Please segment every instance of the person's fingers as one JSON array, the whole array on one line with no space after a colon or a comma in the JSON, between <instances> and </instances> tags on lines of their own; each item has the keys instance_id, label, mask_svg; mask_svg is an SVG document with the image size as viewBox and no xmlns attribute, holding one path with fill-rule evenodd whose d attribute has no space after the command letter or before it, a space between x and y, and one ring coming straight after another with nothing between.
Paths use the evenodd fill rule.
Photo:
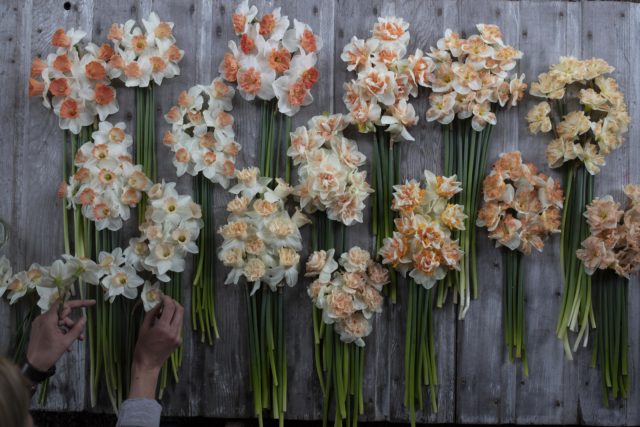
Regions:
<instances>
[{"instance_id":1,"label":"person's fingers","mask_svg":"<svg viewBox=\"0 0 640 427\"><path fill-rule=\"evenodd\" d=\"M82 316L75 324L63 337L68 347L77 339L83 334L86 323L86 318Z\"/></svg>"},{"instance_id":2,"label":"person's fingers","mask_svg":"<svg viewBox=\"0 0 640 427\"><path fill-rule=\"evenodd\" d=\"M63 307L62 311L59 316L61 319L69 316L71 312L71 308L65 303Z\"/></svg>"},{"instance_id":3,"label":"person's fingers","mask_svg":"<svg viewBox=\"0 0 640 427\"><path fill-rule=\"evenodd\" d=\"M162 312L159 322L164 325L169 326L174 315L176 311L176 305L175 301L166 295L161 295L162 303L163 307Z\"/></svg>"},{"instance_id":4,"label":"person's fingers","mask_svg":"<svg viewBox=\"0 0 640 427\"><path fill-rule=\"evenodd\" d=\"M76 322L71 319L72 318L66 317L65 318L60 320L58 323L59 326L65 326L68 328L73 328Z\"/></svg>"},{"instance_id":5,"label":"person's fingers","mask_svg":"<svg viewBox=\"0 0 640 427\"><path fill-rule=\"evenodd\" d=\"M57 318L58 316L58 312L61 301L59 300L57 301L56 301L50 306L49 310L42 314L40 317L48 319Z\"/></svg>"},{"instance_id":6,"label":"person's fingers","mask_svg":"<svg viewBox=\"0 0 640 427\"><path fill-rule=\"evenodd\" d=\"M154 320L157 316L161 308L161 304L157 304L155 307L146 313L141 326L141 331L146 330L148 330L152 325Z\"/></svg>"},{"instance_id":7,"label":"person's fingers","mask_svg":"<svg viewBox=\"0 0 640 427\"><path fill-rule=\"evenodd\" d=\"M172 319L171 325L174 331L180 334L182 329L183 322L184 316L184 307L176 301L175 306L176 304L176 310Z\"/></svg>"},{"instance_id":8,"label":"person's fingers","mask_svg":"<svg viewBox=\"0 0 640 427\"><path fill-rule=\"evenodd\" d=\"M92 299L85 299L81 300L71 300L66 302L64 307L68 307L70 309L80 308L84 307L88 307L92 306L96 304L96 300Z\"/></svg>"}]
</instances>

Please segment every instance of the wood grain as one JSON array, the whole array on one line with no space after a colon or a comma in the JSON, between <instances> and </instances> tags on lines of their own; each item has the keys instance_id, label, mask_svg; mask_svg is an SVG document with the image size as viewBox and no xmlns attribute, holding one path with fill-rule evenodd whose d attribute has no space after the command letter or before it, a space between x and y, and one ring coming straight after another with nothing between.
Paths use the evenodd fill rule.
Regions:
<instances>
[{"instance_id":1,"label":"wood grain","mask_svg":"<svg viewBox=\"0 0 640 427\"><path fill-rule=\"evenodd\" d=\"M166 82L157 90L156 133L160 137L168 127L162 116L175 102L179 92L197 84L208 84L217 74L218 65L233 35L231 16L236 3L226 0L111 0L70 0L68 11L63 0L9 0L0 5L0 83L2 90L0 122L4 124L0 147L0 217L9 222L13 233L6 252L17 269L35 262L49 263L62 252L60 202L54 195L61 178L61 133L54 115L34 99L28 99L26 88L31 57L50 53L49 39L57 27L82 27L95 42L103 42L112 22L143 18L153 10L174 23L179 46L185 50L180 76ZM548 240L543 253L526 258L526 316L531 376L523 378L520 364L509 363L502 339L501 255L480 229L478 233L479 298L472 302L466 321L456 321L457 309L450 305L435 312L439 378L439 413L421 412L417 421L432 423L478 423L640 425L640 284L636 276L629 285L631 391L628 400L605 410L600 403L599 371L589 368L591 348L581 349L574 362L565 361L561 345L554 333L562 289L558 263L559 249L557 235ZM479 21L501 25L505 41L525 52L518 68L530 81L562 55L604 58L617 68L614 74L626 95L632 119L626 145L607 158L607 166L597 178L596 195L611 193L622 202L622 185L640 181L640 110L640 76L633 67L640 63L640 4L628 2L502 1L480 0L374 0L366 1L347 0L255 1L260 11L280 7L285 15L306 22L323 37L324 46L319 56L320 83L314 93L315 102L295 116L292 127L304 125L309 118L323 112L345 112L341 85L353 77L338 56L352 36L368 37L377 16L398 15L411 24L410 52L418 48L428 52L447 27L470 35ZM185 351L180 383L170 387L163 402L165 415L251 419L244 300L240 287L222 285L226 272L212 253L210 262L216 262L216 305L221 337L212 347L199 342L199 335L185 330ZM398 304L387 304L367 342L363 420L404 422L409 416L402 403L404 375L403 363L406 284L400 281ZM318 420L321 416L321 395L314 370L310 308L305 279L294 288L286 290L289 375L289 419ZM553 176L546 166L543 137L530 136L523 117L536 100L528 97L520 108L500 111L489 156L489 168L501 152L519 149L525 158ZM442 172L440 127L425 121L426 90L413 102L421 121L411 131L417 141L402 144L402 178L419 178L425 168ZM60 362L45 410L76 411L88 409L84 346L78 345ZM260 105L235 98L236 138L243 146L237 167L257 164ZM158 141L159 177L178 182L179 191L191 194L192 178L176 178L169 151ZM124 121L134 133L134 90L118 88L120 112L109 120ZM348 244L373 249L368 210L363 223L348 228ZM14 313L3 300L0 305L0 352L8 352ZM225 205L231 196L218 186L213 197L217 228L226 221ZM367 156L371 156L372 136L348 132ZM189 308L192 266L183 277L185 307ZM93 410L109 411L106 402ZM135 226L128 225L125 233L135 233Z\"/></svg>"}]
</instances>

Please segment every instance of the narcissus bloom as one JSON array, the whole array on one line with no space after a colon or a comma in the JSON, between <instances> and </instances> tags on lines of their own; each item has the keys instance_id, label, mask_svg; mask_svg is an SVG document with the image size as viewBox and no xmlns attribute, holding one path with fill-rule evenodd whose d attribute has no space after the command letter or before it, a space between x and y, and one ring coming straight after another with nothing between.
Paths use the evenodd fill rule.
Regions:
<instances>
[{"instance_id":1,"label":"narcissus bloom","mask_svg":"<svg viewBox=\"0 0 640 427\"><path fill-rule=\"evenodd\" d=\"M353 247L347 252L340 255L339 263L334 260L334 249L313 252L308 258L305 276L318 278L308 287L308 294L316 307L322 310L322 320L328 325L334 325L335 331L339 334L342 341L346 343L354 343L362 348L365 344L364 338L370 334L372 330L373 314L382 312L382 289L389 280L388 271L379 264L373 261L369 253L358 247Z\"/></svg>"}]
</instances>

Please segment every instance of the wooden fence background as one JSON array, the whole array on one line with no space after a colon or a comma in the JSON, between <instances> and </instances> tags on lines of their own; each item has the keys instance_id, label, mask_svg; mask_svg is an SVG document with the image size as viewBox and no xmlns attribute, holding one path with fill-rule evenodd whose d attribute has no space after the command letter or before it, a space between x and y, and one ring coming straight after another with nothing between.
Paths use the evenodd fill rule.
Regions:
<instances>
[{"instance_id":1,"label":"wooden fence background","mask_svg":"<svg viewBox=\"0 0 640 427\"><path fill-rule=\"evenodd\" d=\"M12 236L7 252L17 269L34 262L49 263L62 252L60 201L54 196L60 179L60 133L55 116L26 94L31 57L50 53L49 39L57 27L81 27L96 41L104 41L111 23L146 17L153 9L165 20L173 21L179 45L186 51L179 77L165 82L157 93L157 135L168 128L161 118L184 88L213 79L229 39L234 39L230 20L236 1L222 0L3 0L0 5L0 216L12 225ZM542 252L526 259L527 321L531 375L523 379L520 368L507 360L501 336L501 258L481 231L479 242L480 298L473 302L465 321L457 321L452 305L436 312L440 412L420 415L424 422L640 425L640 291L637 278L630 283L630 364L633 382L628 400L603 409L598 371L589 368L590 349L582 349L573 362L566 361L554 330L561 299L558 239L553 237ZM478 22L495 23L501 26L507 40L525 53L518 67L530 80L564 55L603 57L616 67L615 75L630 105L632 123L627 143L607 159L608 165L597 178L596 195L611 193L621 201L623 184L640 181L640 111L637 106L640 88L640 4L620 2L445 0L331 0L254 1L260 10L282 5L282 13L310 24L325 40L319 59L321 78L313 103L294 118L294 126L323 111L343 112L342 84L352 77L338 56L352 36L366 37L377 16L396 15L411 23L411 48L429 49L447 28L471 33ZM185 335L185 357L179 385L171 388L163 404L166 415L251 418L244 306L239 289L221 285L225 271L218 265L217 310L222 338L212 347L201 344L189 330ZM403 349L406 293L401 285L398 305L386 307L367 342L364 420L406 421L409 417L403 406ZM312 364L312 337L310 307L304 282L287 291L290 419L320 419L321 396ZM78 411L88 409L84 346L80 344L58 364L46 410ZM492 163L500 152L517 149L545 170L544 142L528 133L523 116L534 100L528 99L521 107L499 113L489 159ZM402 145L402 177L419 177L425 168L442 172L440 128L425 121L426 95L413 102L422 119L412 132L417 141ZM243 146L239 165L256 165L259 107L236 98L233 105L238 140ZM134 90L123 88L118 91L120 111L112 121L124 120L133 133ZM0 351L7 352L15 319L5 301L0 304ZM368 217L364 224L349 228L349 244L372 248ZM160 177L176 180L169 150L158 144ZM215 200L218 224L224 220L227 194L218 187ZM371 154L370 135L355 135L363 152ZM190 177L178 180L181 191L190 192ZM185 302L190 301L189 280L185 280Z\"/></svg>"}]
</instances>

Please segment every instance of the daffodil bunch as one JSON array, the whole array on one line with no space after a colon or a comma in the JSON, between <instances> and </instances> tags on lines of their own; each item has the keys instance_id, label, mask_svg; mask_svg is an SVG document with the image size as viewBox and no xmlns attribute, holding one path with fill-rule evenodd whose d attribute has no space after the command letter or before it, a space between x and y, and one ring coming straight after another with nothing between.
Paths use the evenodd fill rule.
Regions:
<instances>
[{"instance_id":1,"label":"daffodil bunch","mask_svg":"<svg viewBox=\"0 0 640 427\"><path fill-rule=\"evenodd\" d=\"M128 87L148 87L151 81L160 85L165 78L170 79L180 74L180 69L178 65L185 53L177 46L173 31L174 23L161 21L155 12L151 12L147 19L142 19L144 30L136 25L135 20L128 20L123 24L113 23L106 37L113 43L114 53L109 60L112 67L111 78L119 78Z\"/></svg>"},{"instance_id":2,"label":"daffodil bunch","mask_svg":"<svg viewBox=\"0 0 640 427\"><path fill-rule=\"evenodd\" d=\"M527 87L524 81L524 75L518 76L517 72L512 73L523 53L512 46L504 43L502 33L498 26L489 24L476 24L479 33L464 39L457 32L447 29L443 38L439 39L436 48L432 47L425 60L427 65L423 85L430 88L432 92L429 98L430 107L426 115L427 121L437 121L444 125L450 124L456 117L460 120L471 118L471 127L478 132L482 132L487 124L494 125L498 122L494 111L497 107L514 106L521 100Z\"/></svg>"},{"instance_id":3,"label":"daffodil bunch","mask_svg":"<svg viewBox=\"0 0 640 427\"><path fill-rule=\"evenodd\" d=\"M195 203L189 195L180 195L175 189L175 182L166 183L162 182L152 186L148 191L148 205L145 211L145 221L138 226L142 236L130 240L129 245L124 252L127 262L134 266L137 271L149 271L159 280L163 282L169 282L171 278L168 273L173 272L179 273L185 270L185 257L190 253L194 254L198 252L198 247L195 243L202 227L201 206Z\"/></svg>"},{"instance_id":4,"label":"daffodil bunch","mask_svg":"<svg viewBox=\"0 0 640 427\"><path fill-rule=\"evenodd\" d=\"M259 151L259 167L263 176L273 179L280 176L280 169L282 153L290 145L291 119L303 106L311 104L313 100L311 90L318 80L317 53L322 48L322 41L308 25L295 19L291 29L289 18L281 13L281 9L277 8L258 17L257 6L249 6L248 0L243 0L232 15L233 30L240 39L238 45L232 40L228 43L229 48L219 66L219 72L225 81L236 83L239 94L247 101L262 100ZM285 181L290 183L291 163L286 154L283 160L286 170Z\"/></svg>"},{"instance_id":5,"label":"daffodil bunch","mask_svg":"<svg viewBox=\"0 0 640 427\"><path fill-rule=\"evenodd\" d=\"M455 302L459 301L459 318L463 319L470 306L470 299L478 297L478 281L476 267L476 230L474 226L480 202L480 184L484 176L493 126L497 124L496 112L499 108L516 106L523 96L527 86L524 82L524 75L520 75L515 71L518 60L522 58L522 52L504 42L502 32L498 26L489 24L476 24L479 33L463 39L458 32L447 29L444 35L425 57L425 75L422 84L432 90L429 99L430 107L426 114L427 120L440 122L443 132L444 175L455 175L462 181L463 189L453 201L464 206L464 211L468 216L464 228L454 233L467 257L462 261L460 270L451 276ZM440 289L437 304L441 307L445 301L441 296L446 294Z\"/></svg>"},{"instance_id":6,"label":"daffodil bunch","mask_svg":"<svg viewBox=\"0 0 640 427\"><path fill-rule=\"evenodd\" d=\"M395 221L395 230L392 237L386 238L380 252L382 263L389 265L406 277L407 273L412 280L426 289L430 289L439 281L445 278L448 271L459 269L462 255L458 242L452 239L452 231L464 229L465 215L461 205L449 203L451 199L462 190L461 183L457 181L455 176L447 177L434 175L431 171L425 170L425 188L421 188L421 183L413 179L401 185L394 186L392 209L401 215Z\"/></svg>"},{"instance_id":7,"label":"daffodil bunch","mask_svg":"<svg viewBox=\"0 0 640 427\"><path fill-rule=\"evenodd\" d=\"M365 155L359 151L356 142L345 137L342 131L348 124L343 115L317 116L310 119L306 127L302 126L291 133L291 145L286 154L292 158L294 165L298 166L298 177L299 183L295 188L294 195L299 198L301 208L309 213L320 211L326 212L328 219L340 222L346 226L363 220L364 201L373 190L366 181L366 172L357 169L367 161Z\"/></svg>"},{"instance_id":8,"label":"daffodil bunch","mask_svg":"<svg viewBox=\"0 0 640 427\"><path fill-rule=\"evenodd\" d=\"M589 235L588 225L583 216L587 202L593 199L594 177L605 164L605 157L621 145L628 130L630 118L624 98L615 79L606 76L615 70L604 60L597 58L582 60L572 57L561 57L559 63L551 66L548 71L539 75L538 80L532 83L530 93L544 100L533 107L527 114L529 129L533 134L553 132L553 138L547 146L546 155L549 166L553 168L563 167L564 172L565 212L562 218L561 237L561 267L564 285L563 302L556 329L557 336L563 340L566 357L572 358L568 337L569 331L578 332L578 338L574 346L575 352L581 339L587 340L588 335L589 319L592 315L591 288L591 278L584 274L581 263L575 258L581 242Z\"/></svg>"},{"instance_id":9,"label":"daffodil bunch","mask_svg":"<svg viewBox=\"0 0 640 427\"><path fill-rule=\"evenodd\" d=\"M530 254L532 249L542 251L545 239L551 234L560 232L561 214L563 203L563 193L559 182L539 172L533 163L524 164L519 151L500 154L491 172L483 181L483 189L484 203L478 213L477 226L487 228L490 238L496 240L496 246L503 246L512 251L517 250L526 255Z\"/></svg>"},{"instance_id":10,"label":"daffodil bunch","mask_svg":"<svg viewBox=\"0 0 640 427\"><path fill-rule=\"evenodd\" d=\"M529 369L526 349L525 326L525 288L522 261L522 255L529 255L533 249L543 251L544 240L551 234L560 232L561 214L563 203L563 193L559 182L539 172L534 164L525 164L519 151L500 154L491 172L483 181L484 204L479 211L476 226L487 228L490 239L495 239L497 247L504 246L503 257L503 307L504 337L510 360L517 358L522 359L524 377L528 376Z\"/></svg>"},{"instance_id":11,"label":"daffodil bunch","mask_svg":"<svg viewBox=\"0 0 640 427\"><path fill-rule=\"evenodd\" d=\"M550 167L557 168L576 159L583 163L590 175L596 175L605 164L605 157L623 144L630 120L623 94L619 89L616 80L606 76L615 70L604 60L597 58L579 60L574 57L561 57L560 62L550 67L549 71L539 75L537 81L532 83L530 93L545 100L535 105L527 114L527 121L532 134L553 132L554 139L547 145L546 156ZM573 111L567 111L567 105L573 101L577 109Z\"/></svg>"},{"instance_id":12,"label":"daffodil bunch","mask_svg":"<svg viewBox=\"0 0 640 427\"><path fill-rule=\"evenodd\" d=\"M609 407L609 399L626 398L630 385L630 371L628 365L628 287L630 275L640 270L640 185L629 184L623 189L629 200L629 205L625 211L610 195L600 198L595 198L586 208L584 216L589 227L589 236L583 240L576 254L589 278L593 278L593 294L588 295L594 304L593 318L595 333L592 362L592 368L599 368L603 385L603 403Z\"/></svg>"},{"instance_id":13,"label":"daffodil bunch","mask_svg":"<svg viewBox=\"0 0 640 427\"><path fill-rule=\"evenodd\" d=\"M383 288L389 281L389 271L380 264L372 260L369 252L355 246L339 256L339 261L334 260L335 249L314 251L307 260L305 276L315 278L309 286L307 291L314 305L313 318L314 322L315 364L324 397L323 424L327 423L330 396L334 394L335 418L335 425L340 425L346 419L347 426L357 425L358 416L363 414L363 379L365 338L371 333L374 314L382 312L383 297L382 292ZM321 316L321 322L317 319Z\"/></svg>"},{"instance_id":14,"label":"daffodil bunch","mask_svg":"<svg viewBox=\"0 0 640 427\"><path fill-rule=\"evenodd\" d=\"M235 173L235 162L241 147L235 140L235 133L233 129L234 119L232 115L227 112L232 110L232 99L235 92L233 88L225 84L221 78L217 78L209 85L197 85L186 91L181 92L178 101L178 105L172 107L165 116L166 121L172 125L172 129L166 132L162 142L171 149L174 154L173 164L176 168L177 175L181 176L185 173L196 177L199 173L212 182L220 184L223 188L227 188Z\"/></svg>"},{"instance_id":15,"label":"daffodil bunch","mask_svg":"<svg viewBox=\"0 0 640 427\"><path fill-rule=\"evenodd\" d=\"M226 224L217 231L224 239L217 256L229 270L224 284L237 284L243 281L246 285L242 286L247 306L249 334L250 371L254 402L254 413L262 427L264 410L270 410L273 417L283 426L287 402L287 369L285 340L284 295L285 285L292 287L298 282L300 253L303 247L300 228L310 220L298 210L291 216L285 203L294 189L281 179L277 179L274 189L269 188L272 179L261 176L258 167L239 169L236 174L237 182L229 191L238 196L228 203L227 209L230 214Z\"/></svg>"},{"instance_id":16,"label":"daffodil bunch","mask_svg":"<svg viewBox=\"0 0 640 427\"><path fill-rule=\"evenodd\" d=\"M409 409L411 425L415 425L416 404L422 410L422 385L429 386L432 411L437 411L436 391L437 379L436 357L432 314L434 295L432 289L438 282L445 281L447 285L438 287L438 292L446 292L451 283L451 273L459 270L463 253L458 242L453 236L454 231L464 229L466 216L461 205L451 203L454 196L462 191L461 182L457 181L455 176L437 176L430 171L424 170L424 185L413 179L402 184L394 186L392 209L400 215L395 220L395 229L391 237L386 238L379 252L383 263L400 272L405 277L410 276L406 325L405 372L405 393L404 404ZM438 296L445 299L446 294Z\"/></svg>"},{"instance_id":17,"label":"daffodil bunch","mask_svg":"<svg viewBox=\"0 0 640 427\"><path fill-rule=\"evenodd\" d=\"M180 74L179 64L185 53L179 48L173 33L174 23L162 21L155 12L151 12L147 19L142 20L144 29L136 25L135 20L128 20L124 24L113 23L106 37L113 43L113 54L109 61L112 67L112 77L120 79L127 87L136 87L136 161L143 166L144 173L152 180L156 182L157 166L155 143L155 85L160 85L166 79L170 79ZM138 220L140 224L144 219L144 213L141 209Z\"/></svg>"},{"instance_id":18,"label":"daffodil bunch","mask_svg":"<svg viewBox=\"0 0 640 427\"><path fill-rule=\"evenodd\" d=\"M133 165L129 150L132 143L131 135L125 133L126 125L121 122L114 125L107 121L99 123L99 128L91 134L91 141L84 143L75 154L75 163L76 171L69 179L65 187L65 198L71 207L80 209L84 217L94 222L97 230L109 229L113 231L121 229L124 221L130 218L130 209L136 207L141 200L143 192L150 188L151 182L144 174L140 165Z\"/></svg>"},{"instance_id":19,"label":"daffodil bunch","mask_svg":"<svg viewBox=\"0 0 640 427\"><path fill-rule=\"evenodd\" d=\"M98 116L101 121L119 110L115 89L111 86L114 70L110 60L114 52L110 45L104 44L100 47L92 43L79 44L86 34L83 30L58 28L53 34L51 43L56 49L56 53L50 53L45 60L33 58L29 83L29 96L41 96L45 107L53 110L59 120L59 127L77 135L83 127L92 125Z\"/></svg>"},{"instance_id":20,"label":"daffodil bunch","mask_svg":"<svg viewBox=\"0 0 640 427\"><path fill-rule=\"evenodd\" d=\"M398 142L402 140L413 141L414 139L407 129L417 124L418 118L409 98L418 96L418 88L424 77L425 69L425 61L418 49L413 55L406 56L410 39L409 24L399 17L378 17L377 22L373 25L372 36L365 40L354 37L343 49L341 58L347 65L347 69L356 73L358 77L344 84L343 100L349 111L346 119L357 127L361 133L374 132L373 169L375 200L372 214L372 225L373 233L376 237L376 254L382 245L383 239L390 236L392 232L394 215L390 210L393 186L400 183L400 158ZM396 277L392 272L390 290L392 303L396 301Z\"/></svg>"},{"instance_id":21,"label":"daffodil bunch","mask_svg":"<svg viewBox=\"0 0 640 427\"><path fill-rule=\"evenodd\" d=\"M219 334L215 314L215 304L214 263L208 262L209 255L215 251L211 230L215 229L213 206L213 189L216 182L226 189L235 175L236 159L241 147L235 140L233 116L228 112L232 110L232 100L235 90L224 82L222 78L215 78L210 85L197 85L181 93L176 106L173 106L165 116L165 120L173 127L165 133L163 141L174 153L173 163L179 177L186 173L195 176L194 185L195 200L202 206L203 231L200 235L198 245L200 249L196 261L197 268L193 283L192 306L195 314L192 318L194 330L200 330L203 342L207 336L209 344L213 344L213 337L218 338Z\"/></svg>"},{"instance_id":22,"label":"daffodil bunch","mask_svg":"<svg viewBox=\"0 0 640 427\"><path fill-rule=\"evenodd\" d=\"M256 167L238 171L239 183L229 190L235 194L241 194L227 204L227 209L230 213L227 223L217 231L225 238L218 256L225 266L230 268L225 284L237 284L243 278L249 284L253 285L250 294L255 294L264 283L274 293L283 285L294 286L298 281L299 253L302 249L302 239L299 228L308 222L306 216L298 211L291 216L285 208L285 200L293 192L292 188L280 180L274 190L268 189L267 185L271 180L260 178ZM257 190L248 180L253 180L261 187Z\"/></svg>"},{"instance_id":23,"label":"daffodil bunch","mask_svg":"<svg viewBox=\"0 0 640 427\"><path fill-rule=\"evenodd\" d=\"M288 116L294 116L302 106L308 105L314 100L310 91L319 78L318 70L315 66L317 59L316 54L322 47L322 41L309 26L295 19L291 29L289 18L281 13L280 7L259 17L257 6L248 6L248 0L244 0L236 9L232 16L234 32L240 38L238 46L234 41L229 41L229 52L225 53L223 60L220 64L219 71L225 80L237 83L238 91L245 100L251 101L257 98L266 101L276 99L278 111Z\"/></svg>"},{"instance_id":24,"label":"daffodil bunch","mask_svg":"<svg viewBox=\"0 0 640 427\"><path fill-rule=\"evenodd\" d=\"M406 56L410 39L409 24L401 18L393 17L379 17L372 30L372 36L365 40L354 37L343 49L341 58L347 65L347 70L356 72L358 77L345 84L343 99L349 111L348 120L357 126L360 132L376 132L376 127L384 127L394 141L403 140L415 140L406 129L417 124L418 118L412 105L408 102L410 97L418 96L418 86L422 84L426 70L426 64L419 48L414 55Z\"/></svg>"}]
</instances>

